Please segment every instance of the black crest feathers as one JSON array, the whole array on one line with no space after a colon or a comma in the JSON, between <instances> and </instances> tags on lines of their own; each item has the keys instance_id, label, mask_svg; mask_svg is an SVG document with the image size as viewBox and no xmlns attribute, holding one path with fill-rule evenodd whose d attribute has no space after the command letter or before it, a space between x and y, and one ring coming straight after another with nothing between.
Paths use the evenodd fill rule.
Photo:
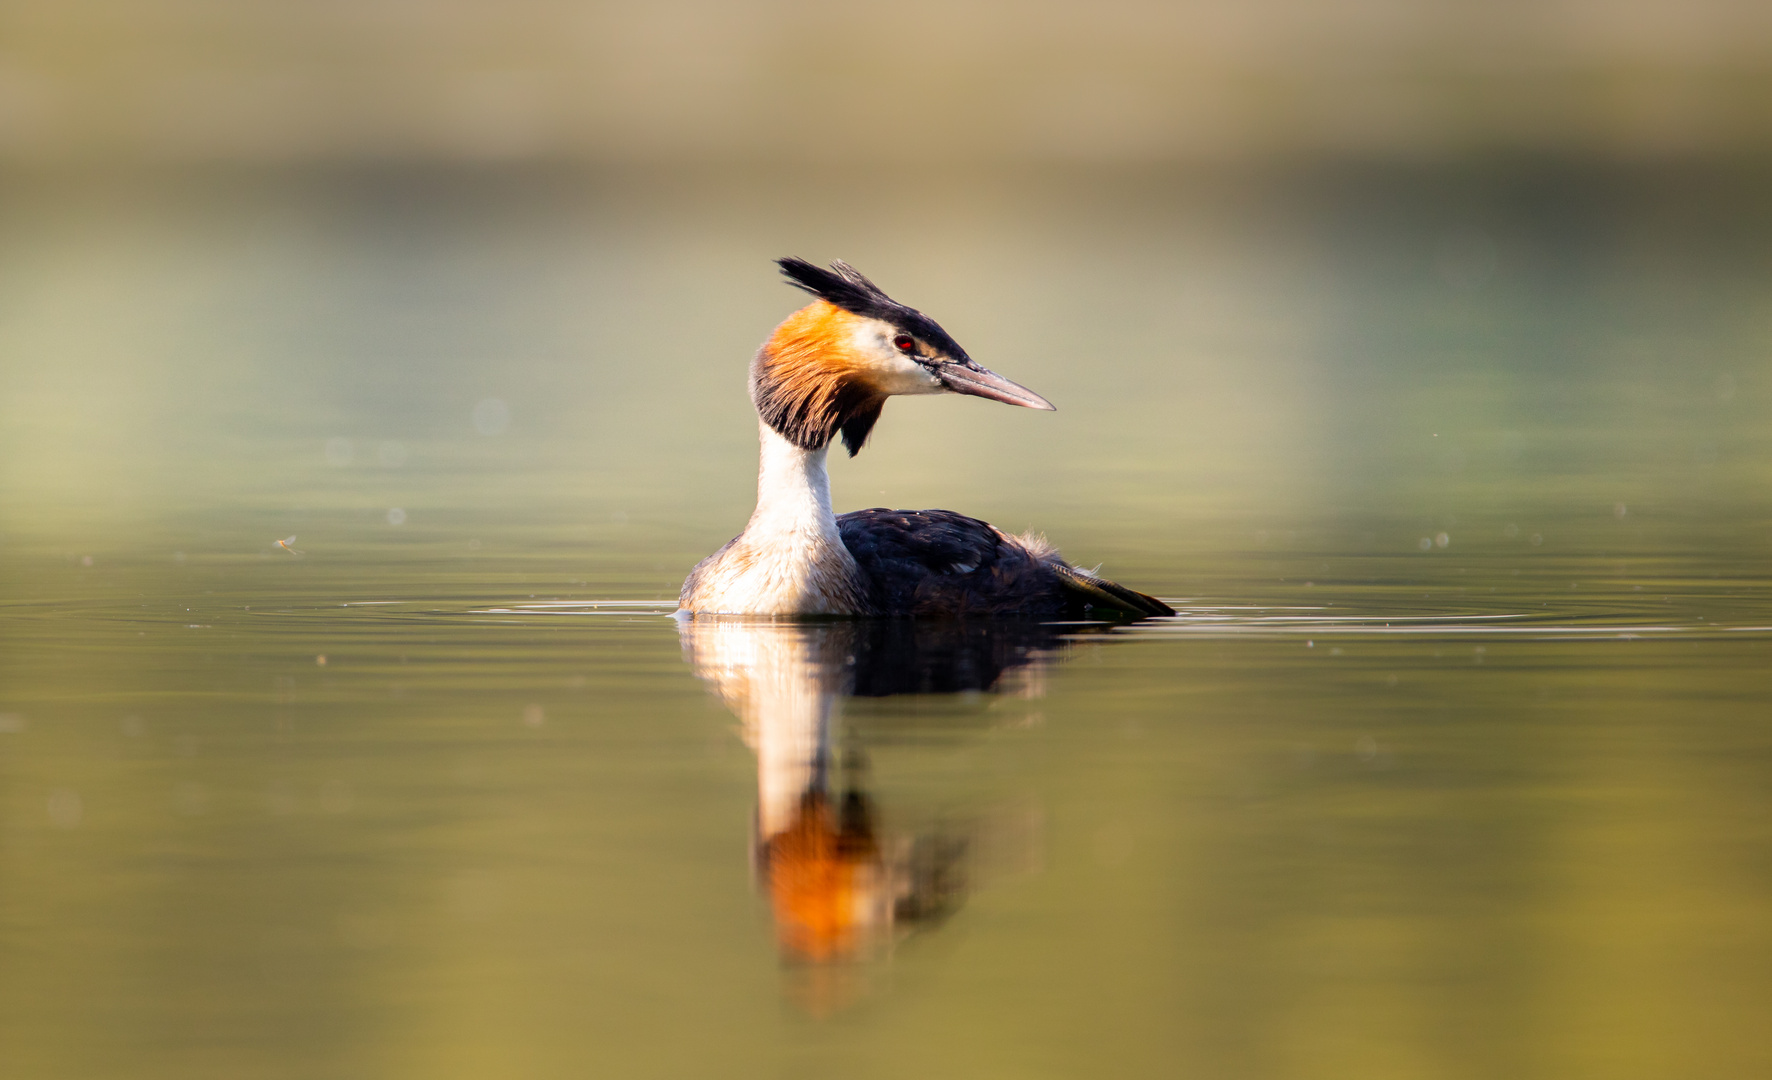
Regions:
<instances>
[{"instance_id":1,"label":"black crest feathers","mask_svg":"<svg viewBox=\"0 0 1772 1080\"><path fill-rule=\"evenodd\" d=\"M966 352L939 324L916 309L895 301L863 274L842 260L833 260L829 270L797 257L785 257L776 260L784 276L796 287L816 297L857 315L880 319L924 341L947 359L961 362L968 359Z\"/></svg>"},{"instance_id":2,"label":"black crest feathers","mask_svg":"<svg viewBox=\"0 0 1772 1080\"><path fill-rule=\"evenodd\" d=\"M845 262L836 259L828 270L796 257L785 257L777 260L783 274L797 287L812 295L851 312L892 321L895 314L906 308L894 301L870 280Z\"/></svg>"}]
</instances>

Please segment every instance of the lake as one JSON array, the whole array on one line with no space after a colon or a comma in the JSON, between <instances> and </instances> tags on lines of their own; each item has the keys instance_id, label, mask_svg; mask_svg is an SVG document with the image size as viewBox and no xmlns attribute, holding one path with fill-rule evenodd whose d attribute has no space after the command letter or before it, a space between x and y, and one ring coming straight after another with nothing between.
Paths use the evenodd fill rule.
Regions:
<instances>
[{"instance_id":1,"label":"lake","mask_svg":"<svg viewBox=\"0 0 1772 1080\"><path fill-rule=\"evenodd\" d=\"M1772 992L1772 191L1760 171L1519 165L1446 169L959 171L935 181L836 171L388 169L8 175L0 189L0 1071L22 1077L759 1076L1752 1077L1772 1066L1761 1026ZM864 453L831 465L837 506L945 507L1050 536L1072 560L1171 601L1179 615L1128 626L673 620L682 575L743 526L754 496L755 426L743 388L749 354L796 302L768 260L844 257L943 324L980 362L1053 400L1053 415L960 398L894 400Z\"/></svg>"}]
</instances>

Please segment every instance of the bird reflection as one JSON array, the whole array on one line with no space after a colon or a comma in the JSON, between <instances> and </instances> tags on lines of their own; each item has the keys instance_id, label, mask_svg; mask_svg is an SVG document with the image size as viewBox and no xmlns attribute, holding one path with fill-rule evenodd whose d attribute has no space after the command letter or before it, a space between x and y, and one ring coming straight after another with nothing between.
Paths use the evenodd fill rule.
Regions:
<instances>
[{"instance_id":1,"label":"bird reflection","mask_svg":"<svg viewBox=\"0 0 1772 1080\"><path fill-rule=\"evenodd\" d=\"M1039 675L1064 645L1056 628L1033 623L921 623L910 620L795 622L704 616L678 619L684 652L695 671L740 719L744 739L757 755L759 793L753 851L760 886L769 897L780 947L789 960L820 964L869 956L909 931L937 924L957 908L965 893L977 831L948 828L907 835L882 826L882 815L867 791L867 755L853 735L840 735L836 721L841 698L1000 691L1013 680L1027 693L1038 693Z\"/></svg>"}]
</instances>

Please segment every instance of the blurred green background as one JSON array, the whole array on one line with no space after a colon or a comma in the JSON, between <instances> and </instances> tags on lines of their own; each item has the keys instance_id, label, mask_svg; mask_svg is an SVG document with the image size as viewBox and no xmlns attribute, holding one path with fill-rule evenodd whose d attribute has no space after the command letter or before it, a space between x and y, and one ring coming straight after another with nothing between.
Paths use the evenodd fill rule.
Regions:
<instances>
[{"instance_id":1,"label":"blurred green background","mask_svg":"<svg viewBox=\"0 0 1772 1080\"><path fill-rule=\"evenodd\" d=\"M468 4L19 3L0 7L0 493L12 535L101 531L125 545L147 524L251 507L281 537L324 504L405 510L415 526L444 509L672 519L692 552L743 521L751 434L741 387L748 353L793 302L766 263L779 254L847 258L944 321L974 353L1060 404L1050 419L946 401L895 405L870 454L837 472L842 505L951 503L1025 524L1107 521L1174 537L1204 517L1314 513L1351 506L1388 515L1457 514L1452 500L1508 499L1524 478L1596 508L1702 499L1763 506L1766 359L1772 343L1766 155L1772 141L1772 11L1751 3L1410 4Z\"/></svg>"},{"instance_id":2,"label":"blurred green background","mask_svg":"<svg viewBox=\"0 0 1772 1080\"><path fill-rule=\"evenodd\" d=\"M840 504L952 505L1125 559L1212 528L1354 510L1397 522L1408 544L1439 514L1521 515L1534 500L1594 510L1727 504L1731 520L1765 507L1772 109L1772 12L1754 3L945 5L9 3L0 9L0 483L5 535L120 548L170 539L194 513L221 514L265 544L329 509L404 510L415 534L445 512L650 527L674 556L652 587L668 591L683 559L736 531L748 507L750 425L742 389L747 356L794 300L766 262L779 254L847 258L941 320L978 356L1059 403L1053 418L945 401L895 404L868 454L836 471Z\"/></svg>"},{"instance_id":3,"label":"blurred green background","mask_svg":"<svg viewBox=\"0 0 1772 1080\"><path fill-rule=\"evenodd\" d=\"M1250 548L1258 532L1321 526L1374 553L1400 553L1443 530L1463 544L1524 546L1536 532L1559 550L1764 548L1772 339L1772 210L1760 172L1739 165L1322 165L1281 171L1102 166L1031 171L986 164L885 180L867 168L442 166L435 164L17 177L6 182L0 255L0 480L6 544L39 543L79 556L258 551L293 533L310 545L370 528L387 544L497 542L502 530L557 525L559 541L660 557L613 595L668 598L692 561L739 530L752 505L755 431L744 383L749 354L796 300L768 263L778 253L847 258L941 320L975 356L1058 403L1046 416L955 398L893 402L866 453L832 467L838 506L951 506L1015 529L1044 528L1064 548L1171 592L1192 589L1185 552Z\"/></svg>"}]
</instances>

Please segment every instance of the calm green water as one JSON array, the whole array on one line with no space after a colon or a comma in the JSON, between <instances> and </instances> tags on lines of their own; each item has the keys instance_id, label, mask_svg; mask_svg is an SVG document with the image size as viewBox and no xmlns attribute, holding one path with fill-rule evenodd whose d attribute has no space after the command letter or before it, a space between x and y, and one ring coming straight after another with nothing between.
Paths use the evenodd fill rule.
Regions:
<instances>
[{"instance_id":1,"label":"calm green water","mask_svg":"<svg viewBox=\"0 0 1772 1080\"><path fill-rule=\"evenodd\" d=\"M0 1072L13 1077L767 1076L1752 1077L1772 1067L1762 1022L1772 998L1772 231L1763 181L1726 175L976 176L913 188L867 177L383 175L8 181L0 230ZM942 321L981 361L1056 401L1050 417L968 400L894 402L864 455L832 468L840 505L946 506L1050 534L1074 559L1173 600L1181 616L1124 629L676 623L669 604L686 569L743 525L754 463L743 363L792 300L765 262L787 252L848 258Z\"/></svg>"}]
</instances>

